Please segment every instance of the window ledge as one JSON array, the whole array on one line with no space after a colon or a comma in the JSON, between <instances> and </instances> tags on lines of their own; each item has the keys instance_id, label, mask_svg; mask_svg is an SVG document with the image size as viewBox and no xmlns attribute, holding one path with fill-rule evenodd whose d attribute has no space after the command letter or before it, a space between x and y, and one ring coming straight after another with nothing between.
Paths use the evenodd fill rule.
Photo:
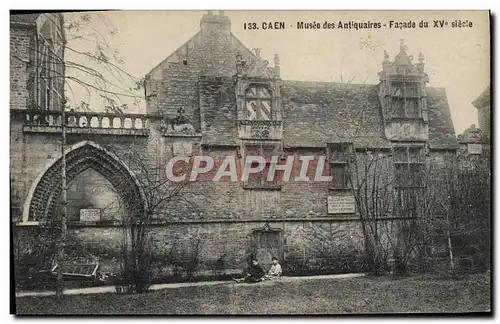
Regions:
<instances>
[{"instance_id":1,"label":"window ledge","mask_svg":"<svg viewBox=\"0 0 500 324\"><path fill-rule=\"evenodd\" d=\"M40 224L40 222L38 221L23 221L25 222L20 222L16 223L16 226L39 226Z\"/></svg>"},{"instance_id":2,"label":"window ledge","mask_svg":"<svg viewBox=\"0 0 500 324\"><path fill-rule=\"evenodd\" d=\"M329 189L331 191L351 191L354 189L350 187L341 187L329 186L328 190Z\"/></svg>"},{"instance_id":3,"label":"window ledge","mask_svg":"<svg viewBox=\"0 0 500 324\"><path fill-rule=\"evenodd\" d=\"M427 122L424 118L420 116L421 117L417 117L401 116L393 116L390 118L394 121L418 121Z\"/></svg>"},{"instance_id":4,"label":"window ledge","mask_svg":"<svg viewBox=\"0 0 500 324\"><path fill-rule=\"evenodd\" d=\"M111 226L124 225L123 221L119 220L100 220L98 221L68 221L67 225L71 227L72 226L78 227L82 226L86 227L87 226Z\"/></svg>"},{"instance_id":5,"label":"window ledge","mask_svg":"<svg viewBox=\"0 0 500 324\"><path fill-rule=\"evenodd\" d=\"M425 189L425 186L419 186L403 185L395 185L394 188L397 189Z\"/></svg>"},{"instance_id":6,"label":"window ledge","mask_svg":"<svg viewBox=\"0 0 500 324\"><path fill-rule=\"evenodd\" d=\"M257 190L281 190L282 187L281 184L268 184L264 185L258 184L252 184L244 183L243 186L244 189Z\"/></svg>"}]
</instances>

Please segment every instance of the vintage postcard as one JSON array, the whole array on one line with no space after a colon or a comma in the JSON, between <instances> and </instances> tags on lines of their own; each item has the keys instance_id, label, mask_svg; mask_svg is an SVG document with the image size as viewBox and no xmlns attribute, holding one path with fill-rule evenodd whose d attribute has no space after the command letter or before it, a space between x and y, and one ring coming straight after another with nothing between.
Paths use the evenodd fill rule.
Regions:
<instances>
[{"instance_id":1,"label":"vintage postcard","mask_svg":"<svg viewBox=\"0 0 500 324\"><path fill-rule=\"evenodd\" d=\"M202 11L10 12L10 187L15 313L45 315L68 314L94 315L311 314L491 313L491 244L490 11L246 11L210 10Z\"/></svg>"}]
</instances>

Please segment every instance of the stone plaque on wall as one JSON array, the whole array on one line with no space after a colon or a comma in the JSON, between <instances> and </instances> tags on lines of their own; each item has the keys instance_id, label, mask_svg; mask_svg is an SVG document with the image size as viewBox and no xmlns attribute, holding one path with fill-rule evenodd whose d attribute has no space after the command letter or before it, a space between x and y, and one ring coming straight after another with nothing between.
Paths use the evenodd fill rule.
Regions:
<instances>
[{"instance_id":1,"label":"stone plaque on wall","mask_svg":"<svg viewBox=\"0 0 500 324\"><path fill-rule=\"evenodd\" d=\"M482 154L482 145L480 144L467 144L468 152L470 154L474 154L474 155L478 154Z\"/></svg>"},{"instance_id":2,"label":"stone plaque on wall","mask_svg":"<svg viewBox=\"0 0 500 324\"><path fill-rule=\"evenodd\" d=\"M80 209L80 221L86 221L84 222L91 221L100 221L101 215L101 210L99 209Z\"/></svg>"},{"instance_id":3,"label":"stone plaque on wall","mask_svg":"<svg viewBox=\"0 0 500 324\"><path fill-rule=\"evenodd\" d=\"M192 145L191 143L183 142L174 142L173 145L173 154L175 155L179 155L188 156L192 155Z\"/></svg>"},{"instance_id":4,"label":"stone plaque on wall","mask_svg":"<svg viewBox=\"0 0 500 324\"><path fill-rule=\"evenodd\" d=\"M331 214L340 214L355 213L355 201L354 196L329 196L328 199L328 213Z\"/></svg>"}]
</instances>

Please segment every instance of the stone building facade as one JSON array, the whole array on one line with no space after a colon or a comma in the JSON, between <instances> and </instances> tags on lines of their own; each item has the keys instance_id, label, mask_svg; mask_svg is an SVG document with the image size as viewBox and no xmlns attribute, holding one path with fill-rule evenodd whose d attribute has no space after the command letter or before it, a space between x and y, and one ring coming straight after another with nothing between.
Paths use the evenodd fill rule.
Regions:
<instances>
[{"instance_id":1,"label":"stone building facade","mask_svg":"<svg viewBox=\"0 0 500 324\"><path fill-rule=\"evenodd\" d=\"M256 153L270 157L277 154L283 156L281 164L285 164L288 157L295 157L292 178L301 174L299 156L314 156L307 174L312 179L321 156L327 156L324 174L333 176L332 183L264 181L265 175L247 182L221 182L199 181L189 185L201 193L195 203L202 215L197 226L219 237L219 245L233 252L232 264L240 264L249 249L265 263L275 254L289 267L296 263L315 265L326 247L330 255L359 255L363 249L363 236L348 174L353 174L352 153L362 159L367 152L385 157L383 170L390 179L394 173L403 175L408 170L416 174L423 171L423 165L427 161L443 164L446 156L453 155L458 147L444 89L426 87L428 78L424 68L424 56L420 54L416 63L411 60L404 42L393 61L386 52L382 65L379 84L375 85L283 80L280 76L279 56L275 54L272 68L260 55L260 48L250 52L230 31L230 20L221 12L217 14L207 13L202 17L199 32L147 74L146 94L149 114L157 114L172 119L181 108L192 130L185 135L165 136L167 154L170 158L176 153L170 150L178 143L189 143L193 155L211 155L215 160L215 169L225 156L237 156L237 168L243 168L246 156ZM181 222L193 222L192 215L174 212L169 215ZM221 255L216 249L209 249L209 255Z\"/></svg>"},{"instance_id":2,"label":"stone building facade","mask_svg":"<svg viewBox=\"0 0 500 324\"><path fill-rule=\"evenodd\" d=\"M114 268L112 259L118 257L123 233L120 213L144 205L141 170L128 163L130 155L145 157L148 167L163 166L176 155L213 156L216 170L226 156L234 156L238 175L242 173L247 156L262 155L266 165L263 173L252 176L246 181L212 181L210 172L185 185L185 199L173 199L168 206L155 212L157 221L150 231L160 259L170 260L174 250L182 261L196 254L198 272L208 271L217 264L228 272L238 271L246 265L250 256L255 255L266 265L273 256L279 257L286 271L319 270L326 261L334 259L336 271L358 271L365 245L361 219L364 212L355 192L369 175L374 174L382 181L392 182L390 192L402 193L417 189L426 164L444 165L447 157L456 153L458 145L444 89L429 87L422 53L414 63L402 40L400 50L393 60L385 52L378 84L351 84L305 81L289 81L281 79L279 56L275 54L273 67L261 57L259 49L249 50L231 32L231 22L224 12L209 13L202 16L199 32L147 74L145 80L146 115L119 115L67 112L77 122L68 128L67 170L69 185L70 235L88 247L84 251L94 251L105 267ZM60 156L60 113L41 108L28 112L29 72L12 72L11 89L16 88L11 106L11 172L13 221L22 240L27 240L47 217L56 217L58 212ZM265 180L274 155L279 157L279 164L292 163L291 178L309 177L303 181L282 181L282 172L272 181ZM101 213L98 219L84 218L79 210L101 210L116 196L121 202L110 214ZM365 174L355 167L374 160L381 161L376 168ZM386 220L401 217L397 210L391 208L377 216ZM322 176L332 176L331 181L313 182L316 170L323 164ZM23 51L24 45L11 24L11 40ZM308 168L303 173L300 156L311 156ZM165 264L165 271L172 273L177 270L170 264ZM43 118L44 124L36 123L37 118Z\"/></svg>"},{"instance_id":3,"label":"stone building facade","mask_svg":"<svg viewBox=\"0 0 500 324\"><path fill-rule=\"evenodd\" d=\"M31 161L35 167L34 173L39 172L36 168L38 162L36 158L43 156L47 157L56 152L58 146L50 148L44 145L43 135L34 141L24 138L23 123L18 121L19 115L15 112L36 111L60 111L64 96L64 65L62 61L63 25L63 18L61 14L18 14L10 16L10 105L11 113L10 146L11 197L13 201L13 216L15 220L21 213L22 200L25 195L25 187L24 178L36 178L35 174L30 173L26 155L29 154L35 157L35 161ZM39 123L43 122L40 117Z\"/></svg>"}]
</instances>

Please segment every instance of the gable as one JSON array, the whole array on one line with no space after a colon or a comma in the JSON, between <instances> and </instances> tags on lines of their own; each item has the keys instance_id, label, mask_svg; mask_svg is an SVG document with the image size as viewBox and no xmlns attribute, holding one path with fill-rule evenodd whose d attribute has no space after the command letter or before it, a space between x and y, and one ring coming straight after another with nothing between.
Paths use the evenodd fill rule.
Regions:
<instances>
[{"instance_id":1,"label":"gable","mask_svg":"<svg viewBox=\"0 0 500 324\"><path fill-rule=\"evenodd\" d=\"M220 37L217 42L209 41L202 36L202 32L200 30L191 38L145 75L156 80L160 80L164 78L164 70L168 68L169 63L185 64L192 67L193 73L199 73L207 75L232 76L236 73L236 56L238 53L242 55L243 59L248 61L256 59L255 55L238 39L231 33L226 37Z\"/></svg>"}]
</instances>

